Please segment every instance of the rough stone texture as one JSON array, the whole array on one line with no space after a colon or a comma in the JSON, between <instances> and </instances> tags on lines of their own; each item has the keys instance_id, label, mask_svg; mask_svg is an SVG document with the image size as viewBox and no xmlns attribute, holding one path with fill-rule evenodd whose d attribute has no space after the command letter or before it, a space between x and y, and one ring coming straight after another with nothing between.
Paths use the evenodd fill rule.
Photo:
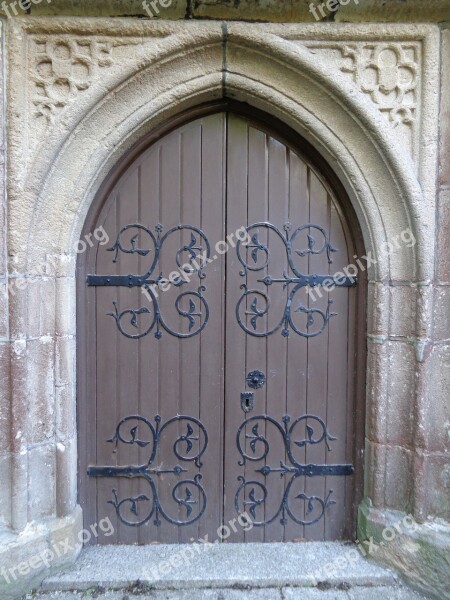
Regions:
<instances>
[{"instance_id":1,"label":"rough stone texture","mask_svg":"<svg viewBox=\"0 0 450 600\"><path fill-rule=\"evenodd\" d=\"M50 571L55 572L74 561L80 552L81 546L78 540L78 533L82 528L82 515L81 510L77 509L72 516L59 520L50 522L45 520L40 523L31 523L19 535L15 535L5 543L0 539L0 599L5 600L15 600L21 595L38 586L44 577Z\"/></svg>"},{"instance_id":2,"label":"rough stone texture","mask_svg":"<svg viewBox=\"0 0 450 600\"><path fill-rule=\"evenodd\" d=\"M438 197L438 211L437 216L438 224L436 261L437 259L437 279L441 282L450 283L450 262L449 258L450 254L450 189L442 189ZM448 120L443 122L443 129L446 127L445 123L450 123L450 109ZM447 143L450 148L450 134ZM445 337L449 338L449 328Z\"/></svg>"},{"instance_id":3,"label":"rough stone texture","mask_svg":"<svg viewBox=\"0 0 450 600\"><path fill-rule=\"evenodd\" d=\"M327 0L314 0L313 5L324 7L314 12L310 10L311 0L234 0L172 0L167 7L160 6L160 13L152 12L156 17L168 19L199 18L227 19L253 21L302 22L320 20L342 22L403 22L407 21L420 22L442 22L450 19L450 10L447 0L388 0L341 0L339 8L335 10L328 9L326 5ZM94 3L87 0L42 0L38 3L28 2L29 8L27 12L32 15L129 16L147 17L148 13L143 9L142 0L98 0ZM0 12L9 16L17 16L11 8L8 13ZM25 13L18 5L16 11ZM27 8L27 0L23 0Z\"/></svg>"},{"instance_id":4,"label":"rough stone texture","mask_svg":"<svg viewBox=\"0 0 450 600\"><path fill-rule=\"evenodd\" d=\"M7 261L6 242L7 237L6 224L6 206L5 173L5 126L4 103L3 69L4 63L4 38L3 23L0 23L0 97L2 101L0 108L0 281L3 282L6 274L6 265Z\"/></svg>"},{"instance_id":5,"label":"rough stone texture","mask_svg":"<svg viewBox=\"0 0 450 600\"><path fill-rule=\"evenodd\" d=\"M156 589L194 589L241 586L262 587L280 587L287 585L310 587L326 580L334 586L345 582L349 585L392 585L396 580L394 573L365 560L360 553L350 561L346 561L345 568L333 568L337 557L347 557L355 548L351 545L335 542L300 544L291 543L283 544L200 544L195 547L171 545L127 546L101 546L86 548L75 565L61 574L46 579L42 585L42 591L79 591L86 590L97 584L107 588L122 589L137 580ZM171 560L178 558L177 568L172 566ZM183 552L188 552L186 559L179 556Z\"/></svg>"},{"instance_id":6,"label":"rough stone texture","mask_svg":"<svg viewBox=\"0 0 450 600\"><path fill-rule=\"evenodd\" d=\"M152 9L151 0L147 0L147 4L150 11L150 15L143 5L143 0L96 0L94 4L88 0L44 0L31 6L29 14L33 16L53 15L90 16L103 17L107 16L118 17L129 16L149 18L172 19L183 19L187 15L188 5L187 0L158 0L155 5L156 9Z\"/></svg>"},{"instance_id":7,"label":"rough stone texture","mask_svg":"<svg viewBox=\"0 0 450 600\"><path fill-rule=\"evenodd\" d=\"M359 21L373 21L384 22L407 21L423 22L432 21L446 21L450 19L450 5L444 0L403 0L358 0L351 0L344 6L344 2L336 16L336 22Z\"/></svg>"},{"instance_id":8,"label":"rough stone texture","mask_svg":"<svg viewBox=\"0 0 450 600\"><path fill-rule=\"evenodd\" d=\"M441 104L440 119L441 131L440 154L440 184L450 186L450 96L449 92L450 88L450 30L445 28L442 32L442 55L441 74L442 78L441 83Z\"/></svg>"},{"instance_id":9,"label":"rough stone texture","mask_svg":"<svg viewBox=\"0 0 450 600\"><path fill-rule=\"evenodd\" d=\"M193 7L190 14L195 18L208 18L238 20L242 19L252 21L288 22L305 21L315 22L316 20L309 8L312 0L294 0L290 2L281 2L278 0L225 0L225 2L219 2L216 0L197 0L192 3ZM330 12L325 5L324 12L326 17L330 15ZM324 18L319 12L319 20Z\"/></svg>"},{"instance_id":10,"label":"rough stone texture","mask_svg":"<svg viewBox=\"0 0 450 600\"><path fill-rule=\"evenodd\" d=\"M210 590L195 590L195 599L202 600L330 600L377 600L381 599L398 600L420 600L421 596L404 587L396 586L377 587L372 588L362 587L357 587L347 591L336 589L329 590L300 588L240 589L218 588ZM122 592L112 591L96 592L97 600L124 600L125 598L139 600L191 600L193 596L193 590L189 589L173 591L152 591L147 594L136 589L128 596ZM39 594L25 598L24 600L82 600L83 595L69 592L54 592L46 594Z\"/></svg>"},{"instance_id":11,"label":"rough stone texture","mask_svg":"<svg viewBox=\"0 0 450 600\"><path fill-rule=\"evenodd\" d=\"M10 488L11 466L10 419L10 409L9 330L7 280L6 274L7 256L7 223L5 179L5 130L4 101L3 71L4 65L4 40L3 23L0 23L0 480L2 484L0 488L0 533L11 525L11 501Z\"/></svg>"},{"instance_id":12,"label":"rough stone texture","mask_svg":"<svg viewBox=\"0 0 450 600\"><path fill-rule=\"evenodd\" d=\"M432 348L426 361L423 366L425 371L424 376L430 381L429 388L429 397L434 400L433 406L433 410L427 411L423 416L423 421L421 424L422 435L418 445L429 452L442 453L450 451L450 398L448 392L450 385L450 345L448 340L440 343L436 343Z\"/></svg>"},{"instance_id":13,"label":"rough stone texture","mask_svg":"<svg viewBox=\"0 0 450 600\"><path fill-rule=\"evenodd\" d=\"M436 600L448 600L450 596L450 527L448 522L439 520L432 521L422 524L410 520L404 521L406 514L398 511L378 510L364 503L360 506L359 525L359 539L372 539L376 547L371 557L378 561L387 565L392 565L419 591ZM395 535L392 539L392 530Z\"/></svg>"}]
</instances>

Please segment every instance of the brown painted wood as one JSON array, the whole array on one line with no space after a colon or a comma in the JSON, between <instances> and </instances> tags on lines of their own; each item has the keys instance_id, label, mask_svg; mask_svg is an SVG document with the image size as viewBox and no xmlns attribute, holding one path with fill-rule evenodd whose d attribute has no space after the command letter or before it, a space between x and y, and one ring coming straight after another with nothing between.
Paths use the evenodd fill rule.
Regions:
<instances>
[{"instance_id":1,"label":"brown painted wood","mask_svg":"<svg viewBox=\"0 0 450 600\"><path fill-rule=\"evenodd\" d=\"M79 487L86 527L108 515L115 528L114 536L98 538L99 543L143 544L152 542L185 543L206 535L216 540L218 527L236 518L236 493L247 482L237 500L240 509L254 510L254 520L266 522L245 533L239 526L226 541L268 542L353 538L355 530L355 511L362 492L362 449L364 431L365 287L364 273L357 288L332 290L332 311L337 313L317 337L303 337L293 331L257 337L246 332L238 322L236 307L243 293L241 286L269 294L271 308L257 320L257 332L272 329L280 320L293 285L263 284L262 278L292 275L281 235L261 225L257 239L269 249L269 264L259 271L244 270L235 248L220 256L213 247L241 227L268 221L284 235L309 222L324 228L335 251L330 265L326 253L295 255L294 263L302 273L332 274L349 264L363 249L354 214L336 178L311 147L278 122L269 126L265 117L236 104L217 103L179 117L136 146L105 182L86 222L85 233L103 225L111 241L81 256L78 268L79 376ZM142 333L151 321L155 305L136 287L87 287L86 275L138 275L147 272L155 251L148 234L134 227L122 234L122 247L150 250L149 254L119 251L115 264L110 249L122 227L140 222L153 231L160 222L164 233L181 224L201 229L209 240L214 259L205 269L205 279L194 278L185 285L158 292L157 303L170 330L188 334L189 318L176 310L177 298L184 292L195 292L202 284L210 315L205 328L195 336L182 339L163 330L159 339L152 332L137 340L121 334L112 315L115 300L120 311L146 308L147 313L128 314L120 321L130 334ZM135 466L147 463L152 446L150 431L142 420L132 420L119 431L129 443L111 442L119 422L128 416L143 416L155 426L155 415L161 416L160 426L180 414L200 421L208 433L208 445L199 466L174 454L174 444L191 459L202 445L203 434L192 420L190 434L186 420L176 420L164 430L151 466L168 472L179 464L186 472L152 474L162 510L156 526L155 514L139 527L122 522L142 520L152 507L152 484L142 477L87 477L89 466ZM328 451L325 443L292 445L294 458L300 464L355 464L354 476L281 477L279 472L261 473L258 469L292 465L281 430L286 414L291 423L306 413L311 416L296 425L292 441L307 439L307 425L320 435L316 416L323 420L333 437ZM191 230L177 229L165 240L152 277L177 271L176 253L191 243ZM329 294L325 293L314 303L303 288L294 296L292 308L327 310ZM289 506L299 520L308 521L320 513L320 499L334 499L317 523L301 525L279 509L288 490ZM267 379L262 389L251 390L246 381L246 374L258 368ZM235 438L242 424L242 449L253 459L267 446L267 455L262 459L242 461ZM241 305L244 325L250 330L254 296L249 295ZM292 249L308 249L308 232L322 242L316 229L300 233ZM193 524L174 524L195 515L202 503L201 484L207 498L205 512ZM254 392L254 410L246 413L241 409L241 392ZM294 322L305 330L307 314L303 311L293 313ZM183 297L182 310L190 311L189 298L197 300L193 312L201 305L198 296ZM120 519L115 506L113 488L121 504ZM240 251L251 262L251 247ZM266 489L266 502L257 502ZM205 317L194 316L194 326ZM179 496L190 503L174 501ZM258 309L264 304L258 295Z\"/></svg>"}]
</instances>

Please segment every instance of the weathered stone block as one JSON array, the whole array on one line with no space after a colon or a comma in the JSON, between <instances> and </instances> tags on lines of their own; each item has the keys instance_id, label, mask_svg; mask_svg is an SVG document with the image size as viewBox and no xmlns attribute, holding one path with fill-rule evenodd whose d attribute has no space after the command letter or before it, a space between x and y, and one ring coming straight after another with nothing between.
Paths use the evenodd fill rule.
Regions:
<instances>
[{"instance_id":1,"label":"weathered stone block","mask_svg":"<svg viewBox=\"0 0 450 600\"><path fill-rule=\"evenodd\" d=\"M153 8L152 4L152 0L147 0L147 9L145 8L143 0L98 0L94 3L84 0L61 0L51 2L44 0L39 3L34 4L31 8L30 14L33 16L56 15L91 16L99 17L104 16L127 16L166 19L182 19L185 17L187 8L187 0L155 0Z\"/></svg>"},{"instance_id":2,"label":"weathered stone block","mask_svg":"<svg viewBox=\"0 0 450 600\"><path fill-rule=\"evenodd\" d=\"M27 303L26 302L27 318L27 337L34 338L44 336L53 336L55 329L55 280L48 278L36 278L27 280L29 283L23 291L26 295Z\"/></svg>"},{"instance_id":3,"label":"weathered stone block","mask_svg":"<svg viewBox=\"0 0 450 600\"><path fill-rule=\"evenodd\" d=\"M385 341L381 343L373 339L368 339L367 392L367 426L371 440L381 444L390 444L406 446L411 446L414 434L415 378L416 351L413 344L400 341Z\"/></svg>"},{"instance_id":4,"label":"weathered stone block","mask_svg":"<svg viewBox=\"0 0 450 600\"><path fill-rule=\"evenodd\" d=\"M12 466L11 457L10 453L5 454L0 452L0 480L2 483L0 486L0 529L11 526L11 494L10 492L11 488Z\"/></svg>"},{"instance_id":5,"label":"weathered stone block","mask_svg":"<svg viewBox=\"0 0 450 600\"><path fill-rule=\"evenodd\" d=\"M413 456L410 450L396 446L382 446L366 440L367 463L366 468L369 472L366 481L366 493L375 507L393 508L409 512L412 507L413 490L412 483Z\"/></svg>"},{"instance_id":6,"label":"weathered stone block","mask_svg":"<svg viewBox=\"0 0 450 600\"><path fill-rule=\"evenodd\" d=\"M441 97L440 120L440 181L441 185L450 185L450 29L447 28L442 31L442 52L441 75Z\"/></svg>"},{"instance_id":7,"label":"weathered stone block","mask_svg":"<svg viewBox=\"0 0 450 600\"><path fill-rule=\"evenodd\" d=\"M381 0L345 0L339 4L342 4L336 15L335 22L359 21L396 22L414 21L412 22L446 21L450 19L450 8L447 0L428 0L424 3L423 0Z\"/></svg>"},{"instance_id":8,"label":"weathered stone block","mask_svg":"<svg viewBox=\"0 0 450 600\"><path fill-rule=\"evenodd\" d=\"M11 390L10 371L10 344L7 342L0 342L0 453L11 452L11 442L10 438L11 428L11 414L10 410L11 406L11 398L10 394Z\"/></svg>"},{"instance_id":9,"label":"weathered stone block","mask_svg":"<svg viewBox=\"0 0 450 600\"><path fill-rule=\"evenodd\" d=\"M389 326L389 311L385 309L389 302L389 286L383 283L372 281L368 283L368 303L367 326L367 333L374 336L383 336L387 335Z\"/></svg>"},{"instance_id":10,"label":"weathered stone block","mask_svg":"<svg viewBox=\"0 0 450 600\"><path fill-rule=\"evenodd\" d=\"M415 473L415 478L416 494L419 499L418 508L420 515L423 520L431 518L439 518L450 522L450 453L422 453L416 458Z\"/></svg>"},{"instance_id":11,"label":"weathered stone block","mask_svg":"<svg viewBox=\"0 0 450 600\"><path fill-rule=\"evenodd\" d=\"M440 191L438 198L438 215L437 238L437 248L436 265L437 271L436 276L440 282L450 282L450 189ZM448 143L450 148L450 131L449 133ZM450 108L448 120L450 123ZM450 91L448 95L450 96Z\"/></svg>"},{"instance_id":12,"label":"weathered stone block","mask_svg":"<svg viewBox=\"0 0 450 600\"><path fill-rule=\"evenodd\" d=\"M56 440L64 443L69 438L73 435L76 429L76 394L75 392L76 386L74 381L61 386L56 386Z\"/></svg>"},{"instance_id":13,"label":"weathered stone block","mask_svg":"<svg viewBox=\"0 0 450 600\"><path fill-rule=\"evenodd\" d=\"M281 22L287 22L306 21L315 22L323 20L322 12L327 16L331 14L325 4L323 11L319 10L317 19L309 8L312 0L292 0L289 2L281 2L277 0L226 0L223 2L217 2L217 0L196 0L193 4L193 9L192 14L194 17L205 18L239 20Z\"/></svg>"},{"instance_id":14,"label":"weathered stone block","mask_svg":"<svg viewBox=\"0 0 450 600\"><path fill-rule=\"evenodd\" d=\"M0 279L0 338L5 340L9 339L9 323L8 306L8 302L7 295L8 297L7 286L7 281L3 280L2 282Z\"/></svg>"},{"instance_id":15,"label":"weathered stone block","mask_svg":"<svg viewBox=\"0 0 450 600\"><path fill-rule=\"evenodd\" d=\"M372 538L378 546L374 559L390 567L394 566L408 582L428 597L438 600L450 600L450 528L447 523L430 521L422 524L411 519L411 515L398 511L378 510L365 501L360 506L358 520L358 537L361 541ZM389 527L399 534L386 544L386 531Z\"/></svg>"},{"instance_id":16,"label":"weathered stone block","mask_svg":"<svg viewBox=\"0 0 450 600\"><path fill-rule=\"evenodd\" d=\"M28 425L26 437L28 443L36 443L47 442L54 439L55 433L55 382L54 378L55 362L55 344L52 338L44 337L36 340L29 340L26 345L26 393Z\"/></svg>"},{"instance_id":17,"label":"weathered stone block","mask_svg":"<svg viewBox=\"0 0 450 600\"><path fill-rule=\"evenodd\" d=\"M13 339L30 338L52 335L55 330L55 279L38 277L34 274L30 277L10 277L8 284L10 319L10 334Z\"/></svg>"},{"instance_id":18,"label":"weathered stone block","mask_svg":"<svg viewBox=\"0 0 450 600\"><path fill-rule=\"evenodd\" d=\"M450 286L436 286L434 292L434 319L433 337L435 341L447 340L450 339Z\"/></svg>"},{"instance_id":19,"label":"weathered stone block","mask_svg":"<svg viewBox=\"0 0 450 600\"><path fill-rule=\"evenodd\" d=\"M407 284L405 285L393 285L389 286L390 305L389 316L389 328L388 335L396 337L413 337L416 333L417 299L418 293L417 288Z\"/></svg>"},{"instance_id":20,"label":"weathered stone block","mask_svg":"<svg viewBox=\"0 0 450 600\"><path fill-rule=\"evenodd\" d=\"M0 577L0 597L4 600L15 600L33 588L37 588L45 577L72 563L79 554L80 548L78 541L78 534L82 527L81 509L77 507L70 516L60 519L47 520L43 523L29 525L26 535L13 536L10 542L0 547L0 564L9 578ZM17 570L18 564L22 565L21 573ZM56 548L63 551L56 553ZM49 560L42 560L45 556ZM66 543L62 544L63 539Z\"/></svg>"},{"instance_id":21,"label":"weathered stone block","mask_svg":"<svg viewBox=\"0 0 450 600\"><path fill-rule=\"evenodd\" d=\"M55 475L56 467L56 449L54 443L51 443L31 448L28 453L28 509L28 516L29 520L37 520L56 515L56 509Z\"/></svg>"},{"instance_id":22,"label":"weathered stone block","mask_svg":"<svg viewBox=\"0 0 450 600\"><path fill-rule=\"evenodd\" d=\"M12 454L12 460L11 464L12 468L11 487L11 520L12 528L16 531L22 531L28 523L28 456L25 448L20 452L16 452Z\"/></svg>"},{"instance_id":23,"label":"weathered stone block","mask_svg":"<svg viewBox=\"0 0 450 600\"><path fill-rule=\"evenodd\" d=\"M55 382L56 386L64 386L71 383L73 380L73 375L75 367L75 339L71 337L63 337L57 336L55 344Z\"/></svg>"},{"instance_id":24,"label":"weathered stone block","mask_svg":"<svg viewBox=\"0 0 450 600\"><path fill-rule=\"evenodd\" d=\"M59 336L74 336L76 332L76 285L75 278L71 277L58 277L56 280L56 334Z\"/></svg>"},{"instance_id":25,"label":"weathered stone block","mask_svg":"<svg viewBox=\"0 0 450 600\"><path fill-rule=\"evenodd\" d=\"M420 434L421 440L416 442L422 443L428 452L441 452L450 451L450 397L449 393L450 385L450 347L448 343L433 345L425 362L421 367L421 379L423 379L423 387L420 393Z\"/></svg>"},{"instance_id":26,"label":"weathered stone block","mask_svg":"<svg viewBox=\"0 0 450 600\"><path fill-rule=\"evenodd\" d=\"M73 437L65 439L64 442L58 442L56 448L56 479L57 483L56 494L56 504L57 516L62 517L67 515L74 511L77 500L77 438L76 431Z\"/></svg>"},{"instance_id":27,"label":"weathered stone block","mask_svg":"<svg viewBox=\"0 0 450 600\"><path fill-rule=\"evenodd\" d=\"M6 275L7 253L7 245L6 241L7 237L6 203L5 184L5 135L4 137L5 125L4 104L2 100L0 104L0 276ZM4 61L3 52L3 43L0 43L0 98L4 99L3 86ZM0 42L3 42L3 23L0 23Z\"/></svg>"}]
</instances>

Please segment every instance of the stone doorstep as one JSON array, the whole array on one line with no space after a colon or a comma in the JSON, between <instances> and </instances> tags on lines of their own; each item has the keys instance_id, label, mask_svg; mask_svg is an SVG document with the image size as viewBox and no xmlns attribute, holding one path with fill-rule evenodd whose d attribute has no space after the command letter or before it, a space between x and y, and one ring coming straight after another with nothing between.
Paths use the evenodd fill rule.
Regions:
<instances>
[{"instance_id":1,"label":"stone doorstep","mask_svg":"<svg viewBox=\"0 0 450 600\"><path fill-rule=\"evenodd\" d=\"M220 588L282 588L287 586L299 588L328 587L346 589L361 586L392 586L398 582L396 574L369 561L365 560L359 552L356 559L334 573L313 577L317 571L333 563L339 556L343 557L357 546L336 542L307 542L303 543L177 545L117 546L102 546L88 547L83 551L75 565L58 575L47 578L42 585L41 592L66 591L82 592L97 587L115 590L125 590L137 581L142 589L169 590ZM188 548L197 553L190 560L181 560L182 554ZM180 556L178 563L174 568L170 562L176 555Z\"/></svg>"},{"instance_id":2,"label":"stone doorstep","mask_svg":"<svg viewBox=\"0 0 450 600\"><path fill-rule=\"evenodd\" d=\"M25 597L24 600L89 600L90 598L100 600L236 600L420 600L424 597L418 595L406 588L397 585L384 587L359 587L348 590L320 590L316 588L264 588L240 590L240 589L221 588L198 590L153 591L142 594L131 588L120 592L107 590L102 591L78 592L51 592Z\"/></svg>"}]
</instances>

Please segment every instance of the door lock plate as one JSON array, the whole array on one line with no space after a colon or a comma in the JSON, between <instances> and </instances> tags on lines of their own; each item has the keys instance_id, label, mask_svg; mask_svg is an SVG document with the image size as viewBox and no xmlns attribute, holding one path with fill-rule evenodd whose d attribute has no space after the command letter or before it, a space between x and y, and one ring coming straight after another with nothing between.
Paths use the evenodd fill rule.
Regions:
<instances>
[{"instance_id":1,"label":"door lock plate","mask_svg":"<svg viewBox=\"0 0 450 600\"><path fill-rule=\"evenodd\" d=\"M248 412L252 411L254 407L254 393L252 392L242 392L241 395L241 406L243 411L247 413Z\"/></svg>"}]
</instances>

